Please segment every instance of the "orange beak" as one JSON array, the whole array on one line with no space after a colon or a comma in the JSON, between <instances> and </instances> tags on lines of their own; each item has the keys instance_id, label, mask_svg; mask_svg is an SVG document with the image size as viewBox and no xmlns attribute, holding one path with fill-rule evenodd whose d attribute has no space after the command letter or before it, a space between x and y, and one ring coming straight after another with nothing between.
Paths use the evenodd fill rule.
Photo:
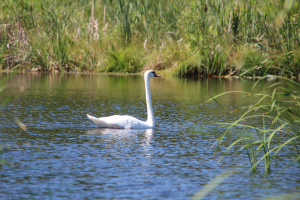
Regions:
<instances>
[{"instance_id":1,"label":"orange beak","mask_svg":"<svg viewBox=\"0 0 300 200\"><path fill-rule=\"evenodd\" d=\"M154 77L161 77L161 76L155 73L154 72Z\"/></svg>"}]
</instances>

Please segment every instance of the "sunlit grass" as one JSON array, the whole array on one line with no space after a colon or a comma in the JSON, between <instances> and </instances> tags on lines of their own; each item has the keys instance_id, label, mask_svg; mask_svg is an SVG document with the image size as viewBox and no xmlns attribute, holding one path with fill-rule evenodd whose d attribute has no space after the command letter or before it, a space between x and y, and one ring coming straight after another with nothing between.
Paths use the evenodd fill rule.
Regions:
<instances>
[{"instance_id":1,"label":"sunlit grass","mask_svg":"<svg viewBox=\"0 0 300 200\"><path fill-rule=\"evenodd\" d=\"M228 151L233 150L234 147L239 144L238 151L246 151L249 159L250 167L249 172L257 173L259 166L264 165L264 174L271 174L272 163L283 149L288 149L288 154L294 158L289 165L283 167L279 174L292 164L297 163L300 165L300 151L299 147L300 137L300 108L299 110L300 102L300 84L292 80L283 77L281 82L277 82L259 92L248 95L245 98L249 97L256 98L257 102L252 105L246 106L246 111L235 121L231 123L221 123L222 126L228 127L222 136L218 138L218 145L222 145L222 142L227 134L234 132L239 139L235 141L229 146L220 159L221 160ZM265 81L269 78L275 78L274 76L267 76L257 81L253 88L254 89L258 86L260 82ZM207 101L216 100L218 96L227 94L221 94ZM255 120L257 123L251 123ZM278 75L276 78L280 79Z\"/></svg>"},{"instance_id":2,"label":"sunlit grass","mask_svg":"<svg viewBox=\"0 0 300 200\"><path fill-rule=\"evenodd\" d=\"M219 186L227 179L237 173L241 171L242 168L237 167L233 167L221 173L217 176L211 180L206 184L196 193L192 196L190 200L200 200L204 198L212 192L213 192L214 189ZM262 198L259 199L262 200L272 200L279 199L277 200L286 199L296 199L300 197L300 193L298 192L294 192L292 193L282 194L266 196ZM238 182L235 182L235 184L238 184Z\"/></svg>"},{"instance_id":3,"label":"sunlit grass","mask_svg":"<svg viewBox=\"0 0 300 200\"><path fill-rule=\"evenodd\" d=\"M220 76L233 75L262 76L268 68L268 73L289 76L299 76L299 51L300 33L298 24L300 19L298 15L300 7L298 1L288 0L284 3L276 1L267 2L261 1L224 1L214 0L209 2L202 0L197 1L161 0L150 1L144 0L135 1L129 0L119 0L115 1L105 0L100 3L96 1L93 13L92 0L62 1L58 2L53 0L39 1L17 1L9 0L0 2L1 11L0 18L0 64L2 69L20 67L25 69L38 68L44 71L106 71L117 70L130 72L143 70L150 67L162 69L168 69L178 76L194 75L211 76L215 75ZM134 46L139 50L138 54L125 55L136 60L133 65L127 63L125 67L115 67L123 62L113 63L112 54L124 55L132 52L127 51ZM292 73L286 73L287 69Z\"/></svg>"},{"instance_id":4,"label":"sunlit grass","mask_svg":"<svg viewBox=\"0 0 300 200\"><path fill-rule=\"evenodd\" d=\"M237 167L233 167L220 174L218 176L213 179L203 187L195 194L193 196L191 199L192 200L200 200L202 199L211 192L218 186L228 178L235 174L239 172L241 170Z\"/></svg>"}]
</instances>

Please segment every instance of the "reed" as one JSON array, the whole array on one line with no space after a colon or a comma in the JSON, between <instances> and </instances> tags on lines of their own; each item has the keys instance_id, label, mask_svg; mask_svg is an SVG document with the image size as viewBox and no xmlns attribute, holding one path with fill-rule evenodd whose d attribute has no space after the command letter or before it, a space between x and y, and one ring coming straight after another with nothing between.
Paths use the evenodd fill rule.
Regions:
<instances>
[{"instance_id":1,"label":"reed","mask_svg":"<svg viewBox=\"0 0 300 200\"><path fill-rule=\"evenodd\" d=\"M283 149L287 149L289 153L286 157L290 156L293 157L292 161L279 172L279 174L292 164L296 162L300 165L300 151L299 147L300 137L300 115L298 106L300 105L300 84L292 80L283 77L281 82L275 83L258 93L250 93L245 96L252 96L257 98L257 103L246 107L246 112L243 114L235 121L231 123L221 123L222 126L228 127L222 136L218 139L218 143L220 146L224 138L224 137L234 130L239 138L229 146L220 159L221 160L226 153L234 148L238 144L240 144L238 151L246 150L249 160L250 166L251 166L248 172L256 173L259 166L263 163L265 175L271 173L272 162L279 154ZM253 89L261 82L270 79L276 78L280 79L282 77L276 76L267 76L257 81ZM215 99L214 97L208 101Z\"/></svg>"},{"instance_id":2,"label":"reed","mask_svg":"<svg viewBox=\"0 0 300 200\"><path fill-rule=\"evenodd\" d=\"M192 196L190 200L196 200L207 199L207 195L211 193L215 188L221 185L224 181L242 170L244 168L235 166L221 173L215 177L206 184L196 193ZM292 192L294 193L289 193L277 195L271 195L260 198L261 200L278 199L296 199L300 194L299 192ZM238 182L235 183L238 184Z\"/></svg>"},{"instance_id":3,"label":"reed","mask_svg":"<svg viewBox=\"0 0 300 200\"><path fill-rule=\"evenodd\" d=\"M146 0L122 0L112 1L108 0L96 1L91 0L61 1L48 0L42 1L9 0L0 2L1 11L0 18L0 44L1 48L0 57L2 69L18 67L26 69L37 68L46 71L58 70L63 71L104 71L116 64L111 61L111 47L125 52L133 46L140 48L139 60L143 60L144 67L138 67L139 71L150 66L155 67L159 65L159 69L168 69L177 76L196 75L210 76L215 75L242 75L251 76L264 74L266 69L272 74L292 76L299 76L299 25L299 3L293 0L268 2L247 0L243 1L224 1L214 0L208 2L204 0L195 1L191 0L186 1L172 0L163 1L159 0L150 1ZM146 41L146 49L142 50ZM287 74L286 69L293 73ZM153 58L158 58L156 64ZM196 59L197 55L202 59Z\"/></svg>"},{"instance_id":4,"label":"reed","mask_svg":"<svg viewBox=\"0 0 300 200\"><path fill-rule=\"evenodd\" d=\"M137 48L132 46L128 46L124 49L118 49L112 48L112 50L108 51L107 54L107 65L101 68L99 68L98 72L123 72L136 73L140 71L143 65L143 59L141 59L140 51L141 50Z\"/></svg>"},{"instance_id":5,"label":"reed","mask_svg":"<svg viewBox=\"0 0 300 200\"><path fill-rule=\"evenodd\" d=\"M200 200L204 198L212 191L218 186L222 184L225 180L237 173L241 170L239 167L235 166L221 173L206 184L195 194L192 196L191 200Z\"/></svg>"}]
</instances>

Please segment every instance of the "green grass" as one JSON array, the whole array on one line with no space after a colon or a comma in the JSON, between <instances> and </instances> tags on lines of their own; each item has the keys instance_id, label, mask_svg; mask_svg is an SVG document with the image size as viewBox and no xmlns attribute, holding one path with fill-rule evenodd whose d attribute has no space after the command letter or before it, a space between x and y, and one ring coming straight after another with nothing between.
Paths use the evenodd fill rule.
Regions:
<instances>
[{"instance_id":1,"label":"green grass","mask_svg":"<svg viewBox=\"0 0 300 200\"><path fill-rule=\"evenodd\" d=\"M19 0L0 1L0 67L4 69L17 67L24 69L39 68L43 71L103 71L138 72L150 67L169 70L175 75L180 76L194 75L211 76L236 75L257 76L264 75L266 70L271 74L291 76L299 76L299 44L300 40L299 31L299 15L300 7L298 2L293 0L281 1L258 1L248 0L230 1L214 0L208 2L204 0L190 0L186 1L174 0L161 1L137 0L95 1L94 16L92 16L92 0L60 1L49 0L41 1Z\"/></svg>"},{"instance_id":2,"label":"green grass","mask_svg":"<svg viewBox=\"0 0 300 200\"><path fill-rule=\"evenodd\" d=\"M220 161L227 152L234 149L237 151L246 151L249 159L250 167L249 172L257 173L258 169L262 166L265 174L270 174L271 172L273 160L278 159L278 156L283 149L288 150L285 157L293 157L291 163L283 167L279 174L292 164L297 163L300 165L300 131L300 108L300 84L292 80L277 76L278 79L282 78L282 82L277 82L266 88L264 88L258 93L248 93L244 98L256 98L257 102L252 105L246 106L245 111L237 120L231 123L221 123L221 125L228 128L218 140L218 145L222 145L222 142L226 136L234 131L237 139L229 146L220 159ZM265 81L275 76L266 76L258 80L253 88L259 87L260 82ZM217 97L221 95L225 95L233 92L223 93L209 100L216 100ZM240 144L240 148L236 149L237 144Z\"/></svg>"},{"instance_id":3,"label":"green grass","mask_svg":"<svg viewBox=\"0 0 300 200\"><path fill-rule=\"evenodd\" d=\"M224 181L230 177L234 175L242 170L242 167L239 167L235 166L221 173L203 186L199 191L192 196L190 200L200 200L208 197L207 196L207 195L212 192L215 188L223 184ZM260 198L258 199L263 200L274 200L291 199L295 199L299 198L300 194L299 192L292 192L294 193L289 193L277 195L271 195ZM238 182L234 182L237 184L238 184Z\"/></svg>"},{"instance_id":4,"label":"green grass","mask_svg":"<svg viewBox=\"0 0 300 200\"><path fill-rule=\"evenodd\" d=\"M222 184L222 182L223 182L228 178L239 172L240 170L242 170L237 167L235 166L223 172L214 178L209 182L202 187L196 194L194 194L190 200L200 200L204 198L212 191L218 186Z\"/></svg>"},{"instance_id":5,"label":"green grass","mask_svg":"<svg viewBox=\"0 0 300 200\"><path fill-rule=\"evenodd\" d=\"M130 47L128 46L124 49L113 49L107 52L107 62L106 66L103 67L98 69L99 72L124 72L135 73L141 71L143 64L142 56L138 54L140 54L140 49L139 49L135 47Z\"/></svg>"}]
</instances>

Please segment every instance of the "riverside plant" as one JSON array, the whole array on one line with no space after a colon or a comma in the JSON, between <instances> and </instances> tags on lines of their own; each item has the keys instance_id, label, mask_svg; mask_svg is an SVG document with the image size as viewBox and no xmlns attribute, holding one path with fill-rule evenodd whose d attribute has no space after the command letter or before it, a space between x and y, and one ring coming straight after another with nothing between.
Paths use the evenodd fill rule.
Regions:
<instances>
[{"instance_id":1,"label":"riverside plant","mask_svg":"<svg viewBox=\"0 0 300 200\"><path fill-rule=\"evenodd\" d=\"M270 174L273 160L279 157L277 157L283 149L289 150L285 153L292 157L292 161L279 172L279 174L295 162L300 165L300 148L299 144L300 140L300 108L300 84L293 80L276 76L266 76L263 78L259 79L253 87L253 89L257 87L259 83L268 79L282 79L281 81L275 83L258 93L252 94L244 92L245 96L252 96L258 99L255 104L246 107L246 112L241 115L237 120L231 123L221 123L222 126L228 127L222 136L217 139L218 145L221 145L224 137L234 130L238 139L229 146L219 161L223 158L226 153L231 150L237 145L240 144L239 151L246 150L249 159L250 167L249 171L256 173L260 164L263 164L265 174ZM227 94L232 92L230 92L218 95L218 96ZM208 101L215 100L216 96Z\"/></svg>"},{"instance_id":2,"label":"riverside plant","mask_svg":"<svg viewBox=\"0 0 300 200\"><path fill-rule=\"evenodd\" d=\"M242 167L234 166L221 173L215 177L207 183L196 193L191 197L191 200L196 200L207 199L207 195L209 195L214 189L220 185L222 185L224 181L242 170L244 168ZM261 199L265 200L272 199L297 199L300 195L300 193L298 192L291 192L293 193L279 194L281 195L275 194L277 195L272 195L261 198ZM238 182L234 182L237 184L238 184Z\"/></svg>"},{"instance_id":3,"label":"riverside plant","mask_svg":"<svg viewBox=\"0 0 300 200\"><path fill-rule=\"evenodd\" d=\"M291 76L297 76L300 72L298 65L299 61L298 57L300 38L299 18L298 14L300 10L299 2L294 0L278 1L256 1L248 0L244 1L194 0L183 1L177 0L151 0L118 0L114 1L108 0L97 1L91 0L60 1L48 0L42 1L8 0L0 2L1 11L0 16L0 64L2 69L13 68L34 69L38 68L43 71L89 71L93 72L114 71L123 71L132 72L132 68L142 71L146 68L168 69L178 76L194 75L215 76L238 75L242 73L247 76L261 75L266 67L270 66L269 73ZM113 46L120 56L130 50L137 61L124 63L124 67L120 69L112 59ZM293 74L286 74L286 70L290 70Z\"/></svg>"}]
</instances>

